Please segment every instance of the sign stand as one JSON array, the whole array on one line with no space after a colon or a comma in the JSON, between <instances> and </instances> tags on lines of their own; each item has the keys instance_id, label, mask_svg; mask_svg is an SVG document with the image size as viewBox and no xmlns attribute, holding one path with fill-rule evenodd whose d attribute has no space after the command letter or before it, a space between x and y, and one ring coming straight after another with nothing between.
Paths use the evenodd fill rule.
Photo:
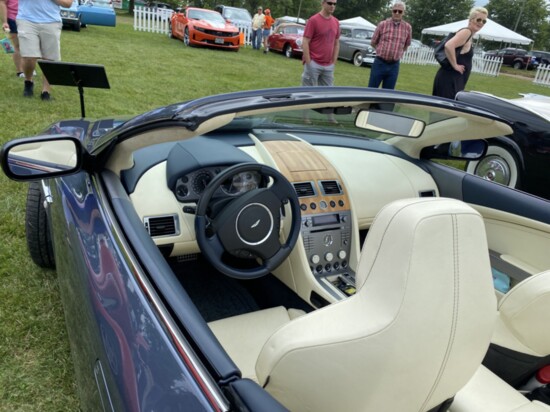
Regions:
<instances>
[{"instance_id":1,"label":"sign stand","mask_svg":"<svg viewBox=\"0 0 550 412\"><path fill-rule=\"evenodd\" d=\"M106 74L104 66L100 65L81 64L75 63L39 60L38 64L49 83L53 85L70 86L76 86L79 90L81 112L82 118L85 118L84 91L84 87L109 89L110 87Z\"/></svg>"}]
</instances>

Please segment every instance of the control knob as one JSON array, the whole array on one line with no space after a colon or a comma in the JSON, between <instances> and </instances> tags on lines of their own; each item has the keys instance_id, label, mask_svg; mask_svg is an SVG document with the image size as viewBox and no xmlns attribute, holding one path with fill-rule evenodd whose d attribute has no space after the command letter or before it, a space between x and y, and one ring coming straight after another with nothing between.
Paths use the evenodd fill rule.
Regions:
<instances>
[{"instance_id":1,"label":"control knob","mask_svg":"<svg viewBox=\"0 0 550 412\"><path fill-rule=\"evenodd\" d=\"M331 262L334 258L334 256L332 252L327 252L325 255L325 259L327 262Z\"/></svg>"},{"instance_id":2,"label":"control knob","mask_svg":"<svg viewBox=\"0 0 550 412\"><path fill-rule=\"evenodd\" d=\"M320 259L319 255L315 254L311 256L311 259L310 257L312 263L315 264L319 263Z\"/></svg>"},{"instance_id":3,"label":"control knob","mask_svg":"<svg viewBox=\"0 0 550 412\"><path fill-rule=\"evenodd\" d=\"M346 258L347 256L347 254L345 250L341 250L338 252L338 256L340 260L342 260Z\"/></svg>"}]
</instances>

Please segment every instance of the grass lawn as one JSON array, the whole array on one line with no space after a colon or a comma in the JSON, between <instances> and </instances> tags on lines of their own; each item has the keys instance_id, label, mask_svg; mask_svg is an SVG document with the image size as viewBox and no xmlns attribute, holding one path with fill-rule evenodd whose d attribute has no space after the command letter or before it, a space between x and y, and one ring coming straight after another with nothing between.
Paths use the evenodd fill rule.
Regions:
<instances>
[{"instance_id":1,"label":"grass lawn","mask_svg":"<svg viewBox=\"0 0 550 412\"><path fill-rule=\"evenodd\" d=\"M86 112L89 117L136 114L167 104L212 94L259 88L281 87L299 85L302 67L299 59L287 59L276 53L265 54L243 47L238 53L185 47L182 42L157 34L133 31L131 17L119 15L117 28L88 27L80 32L62 31L62 55L64 61L104 65L111 85L111 90L85 89ZM24 206L27 186L10 181L0 173L0 235L0 411L70 411L79 409L79 404L55 273L38 269L31 262L25 248ZM77 88L54 86L52 103L42 103L38 97L40 82L35 86L35 99L22 98L23 80L14 76L15 71L10 57L4 54L0 58L2 78L0 104L0 145L12 138L36 134L54 121L64 118L78 118L80 113ZM467 89L483 91L510 98L528 92L550 95L550 89L533 85L529 79L504 76L493 78L472 74ZM402 65L397 89L429 94L437 67ZM367 86L370 71L368 68L358 68L346 62L338 62L336 70L336 85Z\"/></svg>"}]
</instances>

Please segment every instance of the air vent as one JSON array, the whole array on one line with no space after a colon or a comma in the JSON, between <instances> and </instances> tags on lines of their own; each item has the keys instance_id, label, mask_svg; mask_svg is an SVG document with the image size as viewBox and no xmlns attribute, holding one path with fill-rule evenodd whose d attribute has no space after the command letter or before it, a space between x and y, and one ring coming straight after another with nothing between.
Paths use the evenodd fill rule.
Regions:
<instances>
[{"instance_id":1,"label":"air vent","mask_svg":"<svg viewBox=\"0 0 550 412\"><path fill-rule=\"evenodd\" d=\"M435 190L426 190L424 191L420 191L419 194L420 197L435 197L436 195Z\"/></svg>"},{"instance_id":2,"label":"air vent","mask_svg":"<svg viewBox=\"0 0 550 412\"><path fill-rule=\"evenodd\" d=\"M315 195L315 191L313 187L313 183L311 182L301 182L297 183L293 183L296 192L299 198L300 197L304 197L313 196Z\"/></svg>"},{"instance_id":3,"label":"air vent","mask_svg":"<svg viewBox=\"0 0 550 412\"><path fill-rule=\"evenodd\" d=\"M324 194L327 195L335 195L342 194L342 190L338 182L336 181L321 181L320 183Z\"/></svg>"},{"instance_id":4,"label":"air vent","mask_svg":"<svg viewBox=\"0 0 550 412\"><path fill-rule=\"evenodd\" d=\"M144 220L145 227L149 233L152 237L171 236L179 234L177 219L177 215L169 215L167 216L149 217L145 217Z\"/></svg>"}]
</instances>

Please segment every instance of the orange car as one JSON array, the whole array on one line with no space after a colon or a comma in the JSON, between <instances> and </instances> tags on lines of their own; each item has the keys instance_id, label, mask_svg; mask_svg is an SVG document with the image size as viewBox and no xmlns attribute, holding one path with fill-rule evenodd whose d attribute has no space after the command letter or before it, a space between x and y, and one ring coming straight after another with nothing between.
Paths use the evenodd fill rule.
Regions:
<instances>
[{"instance_id":1,"label":"orange car","mask_svg":"<svg viewBox=\"0 0 550 412\"><path fill-rule=\"evenodd\" d=\"M169 33L171 37L180 38L187 46L196 45L201 45L219 48L226 48L238 51L239 47L239 29L225 21L223 17L218 12L211 10L193 7L188 7L172 14L170 21Z\"/></svg>"}]
</instances>

